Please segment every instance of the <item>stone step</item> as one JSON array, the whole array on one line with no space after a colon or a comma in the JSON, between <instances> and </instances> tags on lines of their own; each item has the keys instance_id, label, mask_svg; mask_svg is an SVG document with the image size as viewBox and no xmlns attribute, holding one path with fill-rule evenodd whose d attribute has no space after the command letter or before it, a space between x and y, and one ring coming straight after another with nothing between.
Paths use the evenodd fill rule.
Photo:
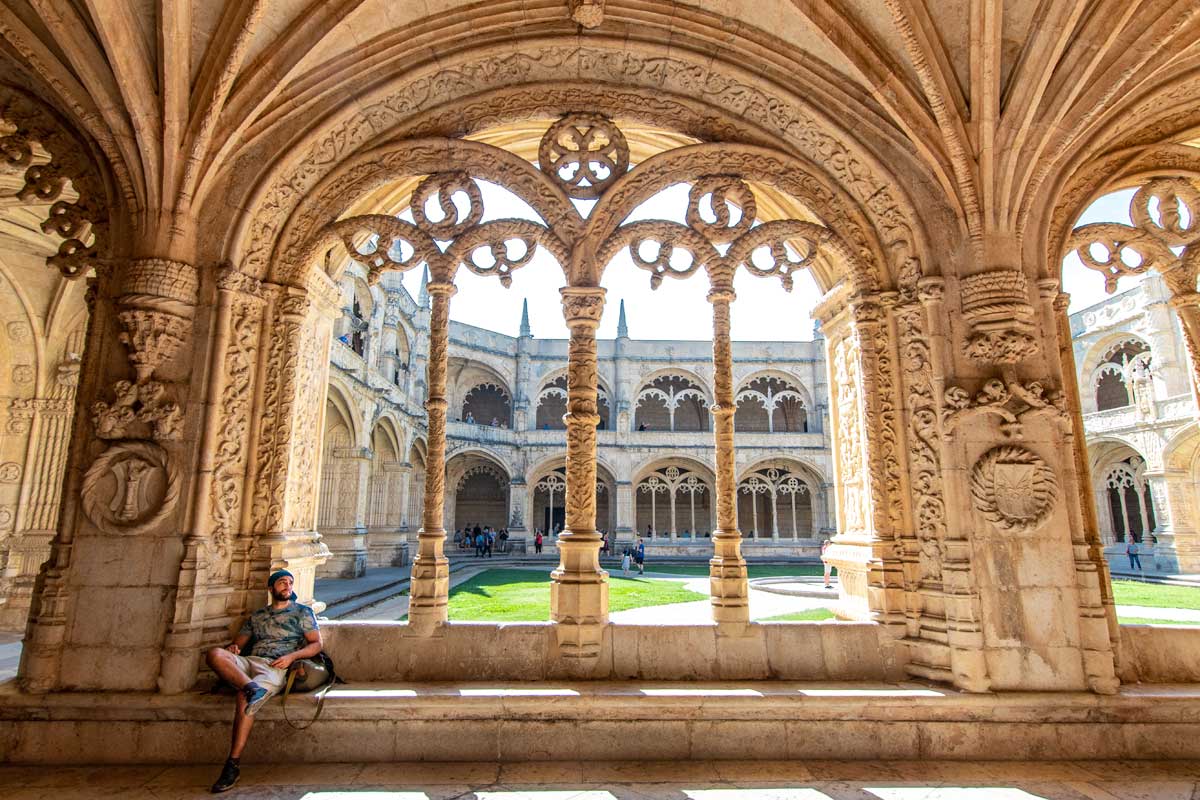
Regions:
<instances>
[{"instance_id":1,"label":"stone step","mask_svg":"<svg viewBox=\"0 0 1200 800\"><path fill-rule=\"evenodd\" d=\"M277 699L258 712L246 762L638 760L650 757L672 760L911 759L970 760L1200 758L1200 690L1195 686L1127 687L1108 697L1083 692L969 694L918 682L571 682L528 683L491 681L458 683L368 683L340 685L329 692L322 718L302 734L290 729ZM0 761L12 763L219 763L227 746L232 696L195 693L181 695L82 693L27 696L6 685L0 689ZM312 696L290 698L287 713L295 722L309 719L315 709Z\"/></svg>"}]
</instances>

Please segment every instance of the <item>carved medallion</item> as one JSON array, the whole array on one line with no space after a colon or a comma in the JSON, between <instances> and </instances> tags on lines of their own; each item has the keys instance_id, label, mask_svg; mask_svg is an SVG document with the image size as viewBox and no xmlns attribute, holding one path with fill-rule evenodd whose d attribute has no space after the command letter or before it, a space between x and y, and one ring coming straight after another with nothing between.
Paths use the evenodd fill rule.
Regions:
<instances>
[{"instance_id":1,"label":"carved medallion","mask_svg":"<svg viewBox=\"0 0 1200 800\"><path fill-rule=\"evenodd\" d=\"M152 442L131 441L113 445L100 455L85 474L81 493L83 508L88 517L100 530L110 533L139 533L149 530L163 520L173 509L180 493L180 476L164 449Z\"/></svg>"},{"instance_id":2,"label":"carved medallion","mask_svg":"<svg viewBox=\"0 0 1200 800\"><path fill-rule=\"evenodd\" d=\"M24 342L29 340L32 336L32 332L28 323L21 321L15 321L7 324L6 328L9 337L16 342Z\"/></svg>"},{"instance_id":3,"label":"carved medallion","mask_svg":"<svg viewBox=\"0 0 1200 800\"><path fill-rule=\"evenodd\" d=\"M7 506L0 506L0 531L10 530L14 527L15 515L14 507L5 505Z\"/></svg>"},{"instance_id":4,"label":"carved medallion","mask_svg":"<svg viewBox=\"0 0 1200 800\"><path fill-rule=\"evenodd\" d=\"M12 368L12 382L19 385L26 385L32 383L34 379L34 370L32 366L28 365L17 365Z\"/></svg>"},{"instance_id":5,"label":"carved medallion","mask_svg":"<svg viewBox=\"0 0 1200 800\"><path fill-rule=\"evenodd\" d=\"M1057 482L1053 472L1041 458L1023 447L1006 445L996 447L984 454L976 464L971 475L971 491L975 507L983 516L1000 530L1015 533L1029 533L1042 526L1052 514L1057 497Z\"/></svg>"},{"instance_id":6,"label":"carved medallion","mask_svg":"<svg viewBox=\"0 0 1200 800\"><path fill-rule=\"evenodd\" d=\"M6 462L0 465L0 482L7 483L15 483L19 481L21 474L21 466L15 462Z\"/></svg>"}]
</instances>

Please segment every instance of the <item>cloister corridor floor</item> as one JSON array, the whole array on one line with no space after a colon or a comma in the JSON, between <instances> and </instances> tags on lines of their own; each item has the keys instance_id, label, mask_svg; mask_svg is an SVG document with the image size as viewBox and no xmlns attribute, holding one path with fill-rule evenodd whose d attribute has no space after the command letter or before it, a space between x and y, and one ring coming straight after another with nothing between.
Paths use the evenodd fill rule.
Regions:
<instances>
[{"instance_id":1,"label":"cloister corridor floor","mask_svg":"<svg viewBox=\"0 0 1200 800\"><path fill-rule=\"evenodd\" d=\"M468 763L307 764L246 766L241 782L227 797L281 800L442 800L474 798L478 800L1114 800L1186 800L1200 796L1200 764L1193 762L793 762L737 762L677 763L657 762L587 763L567 761L504 764ZM72 800L115 795L129 800L209 797L212 765L176 767L12 767L0 768L0 783L8 800Z\"/></svg>"}]
</instances>

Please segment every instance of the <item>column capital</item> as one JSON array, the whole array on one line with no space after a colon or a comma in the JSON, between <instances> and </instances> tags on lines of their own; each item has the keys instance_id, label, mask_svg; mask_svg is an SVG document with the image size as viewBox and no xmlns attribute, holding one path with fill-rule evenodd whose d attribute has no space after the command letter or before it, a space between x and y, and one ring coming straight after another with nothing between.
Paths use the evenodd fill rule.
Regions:
<instances>
[{"instance_id":1,"label":"column capital","mask_svg":"<svg viewBox=\"0 0 1200 800\"><path fill-rule=\"evenodd\" d=\"M569 286L560 289L565 319L568 327L572 329L581 328L594 330L598 327L604 308L606 290L600 287L573 287Z\"/></svg>"},{"instance_id":2,"label":"column capital","mask_svg":"<svg viewBox=\"0 0 1200 800\"><path fill-rule=\"evenodd\" d=\"M428 283L425 288L428 294L432 296L440 296L451 297L457 293L457 287L452 281L446 280L447 281L436 280Z\"/></svg>"}]
</instances>

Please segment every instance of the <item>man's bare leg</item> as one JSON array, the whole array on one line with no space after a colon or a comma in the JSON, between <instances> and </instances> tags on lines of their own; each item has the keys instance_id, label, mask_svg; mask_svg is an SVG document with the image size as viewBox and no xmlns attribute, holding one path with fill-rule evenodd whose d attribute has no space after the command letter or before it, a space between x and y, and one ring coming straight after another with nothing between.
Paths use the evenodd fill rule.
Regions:
<instances>
[{"instance_id":1,"label":"man's bare leg","mask_svg":"<svg viewBox=\"0 0 1200 800\"><path fill-rule=\"evenodd\" d=\"M213 648L208 651L206 659L208 666L221 678L239 690L243 689L252 680L238 665L234 655L224 648Z\"/></svg>"},{"instance_id":2,"label":"man's bare leg","mask_svg":"<svg viewBox=\"0 0 1200 800\"><path fill-rule=\"evenodd\" d=\"M246 697L240 693L237 698L237 703L233 722L230 758L238 760L242 754L247 742L254 721L253 717L245 713L246 705Z\"/></svg>"}]
</instances>

